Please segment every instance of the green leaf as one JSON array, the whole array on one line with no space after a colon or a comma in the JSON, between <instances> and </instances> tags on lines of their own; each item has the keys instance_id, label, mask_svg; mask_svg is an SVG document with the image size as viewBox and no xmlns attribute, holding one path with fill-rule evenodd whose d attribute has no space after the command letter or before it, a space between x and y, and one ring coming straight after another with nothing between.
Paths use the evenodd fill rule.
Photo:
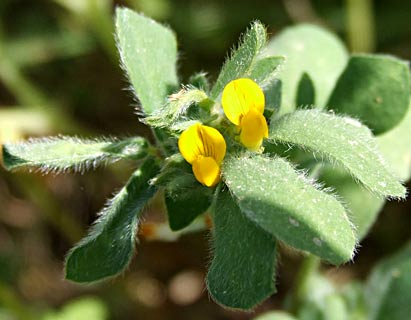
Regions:
<instances>
[{"instance_id":1,"label":"green leaf","mask_svg":"<svg viewBox=\"0 0 411 320\"><path fill-rule=\"evenodd\" d=\"M394 255L378 263L368 280L366 286L365 294L366 302L368 307L369 315L368 319L373 320L384 320L382 319L399 320L408 319L411 313L411 245L409 242L406 246Z\"/></svg>"},{"instance_id":2,"label":"green leaf","mask_svg":"<svg viewBox=\"0 0 411 320\"><path fill-rule=\"evenodd\" d=\"M377 148L376 142L369 129L356 120L346 117L341 117L321 112L317 110L301 110L288 114L271 123L270 129L271 131L269 139L272 141L280 141L286 143L293 144L305 149L308 149L316 155L329 159L332 163L336 163L342 166L352 175L362 183L370 190L376 194L396 198L401 198L405 197L406 191L405 187L400 184L397 179L387 168L385 163Z\"/></svg>"},{"instance_id":3,"label":"green leaf","mask_svg":"<svg viewBox=\"0 0 411 320\"><path fill-rule=\"evenodd\" d=\"M135 159L139 159L147 155L147 142L144 138L136 137L123 140L104 139L80 139L75 137L60 136L54 137L30 139L24 142L3 145L3 158L4 166L9 170L26 167L31 168L38 168L43 172L63 172L72 170L81 172L90 168L94 168L103 163L113 162L123 158Z\"/></svg>"},{"instance_id":4,"label":"green leaf","mask_svg":"<svg viewBox=\"0 0 411 320\"><path fill-rule=\"evenodd\" d=\"M262 314L255 318L252 319L254 320L297 320L295 317L290 314L283 311L272 311Z\"/></svg>"},{"instance_id":5,"label":"green leaf","mask_svg":"<svg viewBox=\"0 0 411 320\"><path fill-rule=\"evenodd\" d=\"M167 128L177 124L182 121L189 121L190 119L188 114L190 106L197 105L197 112L202 111L198 106L207 106L211 103L204 91L196 89L187 88L181 90L177 93L170 96L166 104L162 107L156 110L150 115L142 120L147 124L154 127Z\"/></svg>"},{"instance_id":6,"label":"green leaf","mask_svg":"<svg viewBox=\"0 0 411 320\"><path fill-rule=\"evenodd\" d=\"M351 222L355 225L358 239L360 241L366 236L371 227L374 223L385 202L385 198L379 198L361 186L346 172L340 168L330 168L328 165L321 170L320 180L325 182L326 186L333 188L338 195L342 198L345 205L350 213Z\"/></svg>"},{"instance_id":7,"label":"green leaf","mask_svg":"<svg viewBox=\"0 0 411 320\"><path fill-rule=\"evenodd\" d=\"M248 73L246 76L247 77L255 81L259 86L263 88L270 84L276 77L278 72L275 72L278 68L285 60L285 58L281 56L268 56L270 57L265 57L257 60L252 64Z\"/></svg>"},{"instance_id":8,"label":"green leaf","mask_svg":"<svg viewBox=\"0 0 411 320\"><path fill-rule=\"evenodd\" d=\"M198 89L208 92L209 90L209 83L207 78L207 74L204 72L198 72L192 75L191 75L188 81L188 83Z\"/></svg>"},{"instance_id":9,"label":"green leaf","mask_svg":"<svg viewBox=\"0 0 411 320\"><path fill-rule=\"evenodd\" d=\"M298 85L296 101L296 106L298 107L305 106L303 107L310 106L311 106L315 104L315 92L314 85L310 77L307 73L303 73Z\"/></svg>"},{"instance_id":10,"label":"green leaf","mask_svg":"<svg viewBox=\"0 0 411 320\"><path fill-rule=\"evenodd\" d=\"M175 36L171 30L144 16L125 8L118 8L116 11L116 29L117 43L123 67L126 71L132 85L145 113L148 114L161 107L166 102L165 97L176 88L178 84L176 69L177 53L177 48Z\"/></svg>"},{"instance_id":11,"label":"green leaf","mask_svg":"<svg viewBox=\"0 0 411 320\"><path fill-rule=\"evenodd\" d=\"M304 176L296 172L288 162L280 158L268 158L260 155L252 157L233 157L225 159L222 171L224 180L237 201L242 211L252 221L277 238L296 248L310 252L336 265L343 263L351 259L354 253L356 242L355 236L350 222L346 216L344 207L332 196L318 189Z\"/></svg>"},{"instance_id":12,"label":"green leaf","mask_svg":"<svg viewBox=\"0 0 411 320\"><path fill-rule=\"evenodd\" d=\"M264 115L267 119L271 119L274 116L278 116L278 112L280 108L281 104L281 99L282 85L281 80L276 79L263 88L263 90L265 97L265 104Z\"/></svg>"},{"instance_id":13,"label":"green leaf","mask_svg":"<svg viewBox=\"0 0 411 320\"><path fill-rule=\"evenodd\" d=\"M175 153L175 154L165 159L163 166L160 173L153 179L152 179L151 183L158 187L164 187L170 195L176 195L182 192L188 192L192 190L193 186L198 185L198 182L194 176L191 165L187 163L180 153Z\"/></svg>"},{"instance_id":14,"label":"green leaf","mask_svg":"<svg viewBox=\"0 0 411 320\"><path fill-rule=\"evenodd\" d=\"M274 37L267 45L267 49L264 51L266 55L281 55L285 56L286 60L282 65L280 71L280 78L282 82L283 89L282 94L281 114L293 111L296 107L295 103L296 99L298 84L303 74L306 73L311 77L316 94L316 105L321 108L325 106L337 80L344 68L348 59L348 55L346 50L342 43L337 37L326 30L316 26L303 24L297 26L289 27Z\"/></svg>"},{"instance_id":15,"label":"green leaf","mask_svg":"<svg viewBox=\"0 0 411 320\"><path fill-rule=\"evenodd\" d=\"M102 210L100 217L91 229L88 235L70 251L66 259L66 278L76 282L91 282L114 276L121 272L126 268L134 254L137 230L137 226L145 205L150 200L158 189L147 182L157 174L159 169L154 159L148 158L143 164L131 177L127 183L113 199L109 201L105 209Z\"/></svg>"},{"instance_id":16,"label":"green leaf","mask_svg":"<svg viewBox=\"0 0 411 320\"><path fill-rule=\"evenodd\" d=\"M218 195L214 215L214 228L213 232L214 244L214 256L207 277L207 286L210 294L217 303L227 307L246 310L253 308L275 292L275 286L276 242L273 237L254 224L247 218L242 213L227 191L223 191Z\"/></svg>"},{"instance_id":17,"label":"green leaf","mask_svg":"<svg viewBox=\"0 0 411 320\"><path fill-rule=\"evenodd\" d=\"M249 72L251 67L257 56L266 43L266 31L264 27L260 22L256 21L251 26L244 35L241 40L237 50L234 50L230 57L226 61L211 91L210 96L211 100L216 100L224 88L226 84L232 80L243 77Z\"/></svg>"},{"instance_id":18,"label":"green leaf","mask_svg":"<svg viewBox=\"0 0 411 320\"><path fill-rule=\"evenodd\" d=\"M211 206L212 196L211 189L200 185L197 183L198 186L193 187L188 190L181 189L177 194L174 190L174 194L166 194L165 198L165 202L167 210L169 223L171 230L177 231L186 227L198 216L206 211Z\"/></svg>"},{"instance_id":19,"label":"green leaf","mask_svg":"<svg viewBox=\"0 0 411 320\"><path fill-rule=\"evenodd\" d=\"M389 131L376 137L378 145L384 157L397 176L404 181L408 180L411 176L411 105L410 105L407 113L401 122L396 127Z\"/></svg>"},{"instance_id":20,"label":"green leaf","mask_svg":"<svg viewBox=\"0 0 411 320\"><path fill-rule=\"evenodd\" d=\"M340 77L332 94L328 103L328 108L333 110L338 113L349 115L359 119L363 122L377 135L387 131L394 127L402 120L408 109L410 94L410 76L408 63L393 57L378 55L357 55L351 57L346 68Z\"/></svg>"}]
</instances>

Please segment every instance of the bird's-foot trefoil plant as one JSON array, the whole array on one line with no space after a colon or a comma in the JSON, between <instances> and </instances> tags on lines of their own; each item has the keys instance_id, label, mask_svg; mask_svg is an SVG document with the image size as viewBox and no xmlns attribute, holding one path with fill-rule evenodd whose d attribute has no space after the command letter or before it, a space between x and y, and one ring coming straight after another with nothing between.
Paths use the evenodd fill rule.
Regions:
<instances>
[{"instance_id":1,"label":"bird's-foot trefoil plant","mask_svg":"<svg viewBox=\"0 0 411 320\"><path fill-rule=\"evenodd\" d=\"M407 191L400 181L409 178L411 157L407 142L401 142L410 126L410 80L408 64L396 58L382 55L348 55L341 43L332 35L317 27L306 25L289 28L268 42L265 27L259 22L253 22L226 61L214 84L210 86L204 73L197 73L182 85L176 72L177 48L175 35L171 30L129 9L119 8L116 13L116 36L121 62L139 105L138 114L141 121L152 128L152 140L137 136L125 139L85 139L62 136L36 139L3 146L3 163L7 169L36 168L44 172L82 171L104 163L125 159L134 160L137 169L117 195L109 201L87 236L68 253L65 266L66 278L75 282L89 283L118 275L127 267L134 254L138 227L144 207L154 197L163 197L171 230L178 232L208 214L211 218L211 238L212 258L206 280L208 292L216 302L226 307L245 310L252 309L275 292L276 267L280 242L337 266L353 260L360 240L366 235L385 199L405 199Z\"/></svg>"}]
</instances>

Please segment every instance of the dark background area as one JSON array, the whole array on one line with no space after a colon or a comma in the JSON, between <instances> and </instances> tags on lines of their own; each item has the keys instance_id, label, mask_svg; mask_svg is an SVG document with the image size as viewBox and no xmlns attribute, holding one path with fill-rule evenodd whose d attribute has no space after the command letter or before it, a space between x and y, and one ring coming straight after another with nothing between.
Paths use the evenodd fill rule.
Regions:
<instances>
[{"instance_id":1,"label":"dark background area","mask_svg":"<svg viewBox=\"0 0 411 320\"><path fill-rule=\"evenodd\" d=\"M113 34L112 16L116 5L126 5L168 25L176 32L179 45L179 70L183 84L193 72L206 71L213 80L229 51L252 20L259 19L266 25L271 36L287 26L302 22L317 23L336 33L352 51L386 52L407 60L411 57L411 2L397 0L363 1L311 1L305 0L261 1L139 0L117 1L93 0L0 0L0 142L34 136L73 134L86 137L107 135L116 136L147 135L149 130L139 123L134 111L136 105L118 61ZM253 313L226 311L211 301L204 287L204 278L211 254L208 231L187 235L174 242L149 241L147 234L142 234L137 249L137 255L126 272L117 278L100 284L81 286L63 280L64 258L66 253L84 233L108 198L125 182L133 167L132 163L122 163L81 174L45 175L23 172L9 173L0 168L0 319L12 319L16 316L36 319L41 314L62 308L73 300L92 296L98 307L112 319L248 319L265 310L281 309L284 298L292 286L300 257L296 252L284 248L278 271L278 292ZM343 283L351 279L364 279L375 262L398 249L409 239L411 229L410 206L408 202L387 204L369 235L362 243L354 262L338 269L323 266L336 282ZM161 220L160 206L154 202L147 212L146 222Z\"/></svg>"}]
</instances>

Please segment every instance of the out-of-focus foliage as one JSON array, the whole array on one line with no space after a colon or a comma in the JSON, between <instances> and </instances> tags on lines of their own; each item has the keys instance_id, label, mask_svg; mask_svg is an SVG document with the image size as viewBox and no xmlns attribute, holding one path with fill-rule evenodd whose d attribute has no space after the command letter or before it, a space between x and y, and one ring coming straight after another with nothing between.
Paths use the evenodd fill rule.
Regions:
<instances>
[{"instance_id":1,"label":"out-of-focus foliage","mask_svg":"<svg viewBox=\"0 0 411 320\"><path fill-rule=\"evenodd\" d=\"M70 302L65 305L61 310L55 311L51 311L45 314L42 320L71 320L78 319L103 320L108 319L108 313L107 308L102 301L96 298L90 297L83 297L81 298Z\"/></svg>"},{"instance_id":2,"label":"out-of-focus foliage","mask_svg":"<svg viewBox=\"0 0 411 320\"><path fill-rule=\"evenodd\" d=\"M105 198L125 181L130 170L127 165L113 166L113 171L100 171L83 176L50 178L17 174L13 178L2 170L0 180L0 240L0 263L2 282L0 293L0 316L12 318L19 314L28 319L47 312L70 301L71 297L91 292L99 295L106 305L112 319L126 319L131 314L138 314L140 319L192 319L202 315L204 319L251 318L253 315L239 316L234 312L221 311L210 302L204 293L201 299L181 307L170 284L177 283L188 292L202 292L204 257L208 255L203 243L204 234L184 237L179 244L142 243L138 261L131 264L127 275L108 284L89 288L82 288L62 282L61 265L65 251L83 234L86 227L95 217L90 215L103 205ZM114 46L112 18L114 4L110 1L46 1L5 0L0 2L0 142L55 133L109 134L116 133L127 136L136 132L146 132L131 114L132 94L122 91L127 85L118 65ZM268 26L270 35L274 35L285 26L297 22L320 22L339 34L341 38L355 46L352 35L365 33L348 31L346 16L348 1L343 5L340 1L260 1L251 7L249 1L215 1L127 0L115 4L126 4L170 25L178 33L179 68L183 78L187 79L194 71L210 70L209 78L214 79L226 51L251 20L258 19ZM357 263L340 269L339 283L346 281L346 277L364 277L376 260L400 247L410 234L409 203L403 203L399 206L388 206L362 246ZM376 51L398 55L405 60L411 56L409 15L411 4L399 0L374 2L375 32L371 33ZM387 160L393 162L403 180L409 176L410 148L405 138L409 122L405 116L400 126L377 137ZM282 275L278 295L265 303L261 309L280 308L280 302L291 285L295 270L285 261L290 260L296 264L293 254L280 248L285 254L279 268ZM161 226L156 228L148 222L142 230L142 237L171 236ZM183 280L174 276L178 272L184 275L187 269L199 271L200 276ZM160 206L153 202L149 211L155 219ZM403 156L394 155L391 150L403 149ZM343 194L349 207L351 200ZM338 301L330 305L342 305Z\"/></svg>"}]
</instances>

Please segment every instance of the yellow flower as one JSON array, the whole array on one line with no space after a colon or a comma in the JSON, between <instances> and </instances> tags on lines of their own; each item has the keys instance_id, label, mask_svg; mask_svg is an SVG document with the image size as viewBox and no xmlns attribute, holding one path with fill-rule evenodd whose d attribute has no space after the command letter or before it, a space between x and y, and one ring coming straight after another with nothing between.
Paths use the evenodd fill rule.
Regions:
<instances>
[{"instance_id":1,"label":"yellow flower","mask_svg":"<svg viewBox=\"0 0 411 320\"><path fill-rule=\"evenodd\" d=\"M265 104L265 99L263 91L255 82L250 79L245 78L241 78L229 82L225 87L222 96L222 104L224 112L231 122L239 127L240 135L240 142L249 149L256 151L260 149L263 139L268 137L268 128L266 120L263 115Z\"/></svg>"},{"instance_id":2,"label":"yellow flower","mask_svg":"<svg viewBox=\"0 0 411 320\"><path fill-rule=\"evenodd\" d=\"M214 128L196 123L184 131L181 135L178 142L179 149L184 159L192 165L193 172L197 180L204 185L210 187L215 186L220 180L220 166L226 152L226 144L224 139L220 132Z\"/></svg>"}]
</instances>

